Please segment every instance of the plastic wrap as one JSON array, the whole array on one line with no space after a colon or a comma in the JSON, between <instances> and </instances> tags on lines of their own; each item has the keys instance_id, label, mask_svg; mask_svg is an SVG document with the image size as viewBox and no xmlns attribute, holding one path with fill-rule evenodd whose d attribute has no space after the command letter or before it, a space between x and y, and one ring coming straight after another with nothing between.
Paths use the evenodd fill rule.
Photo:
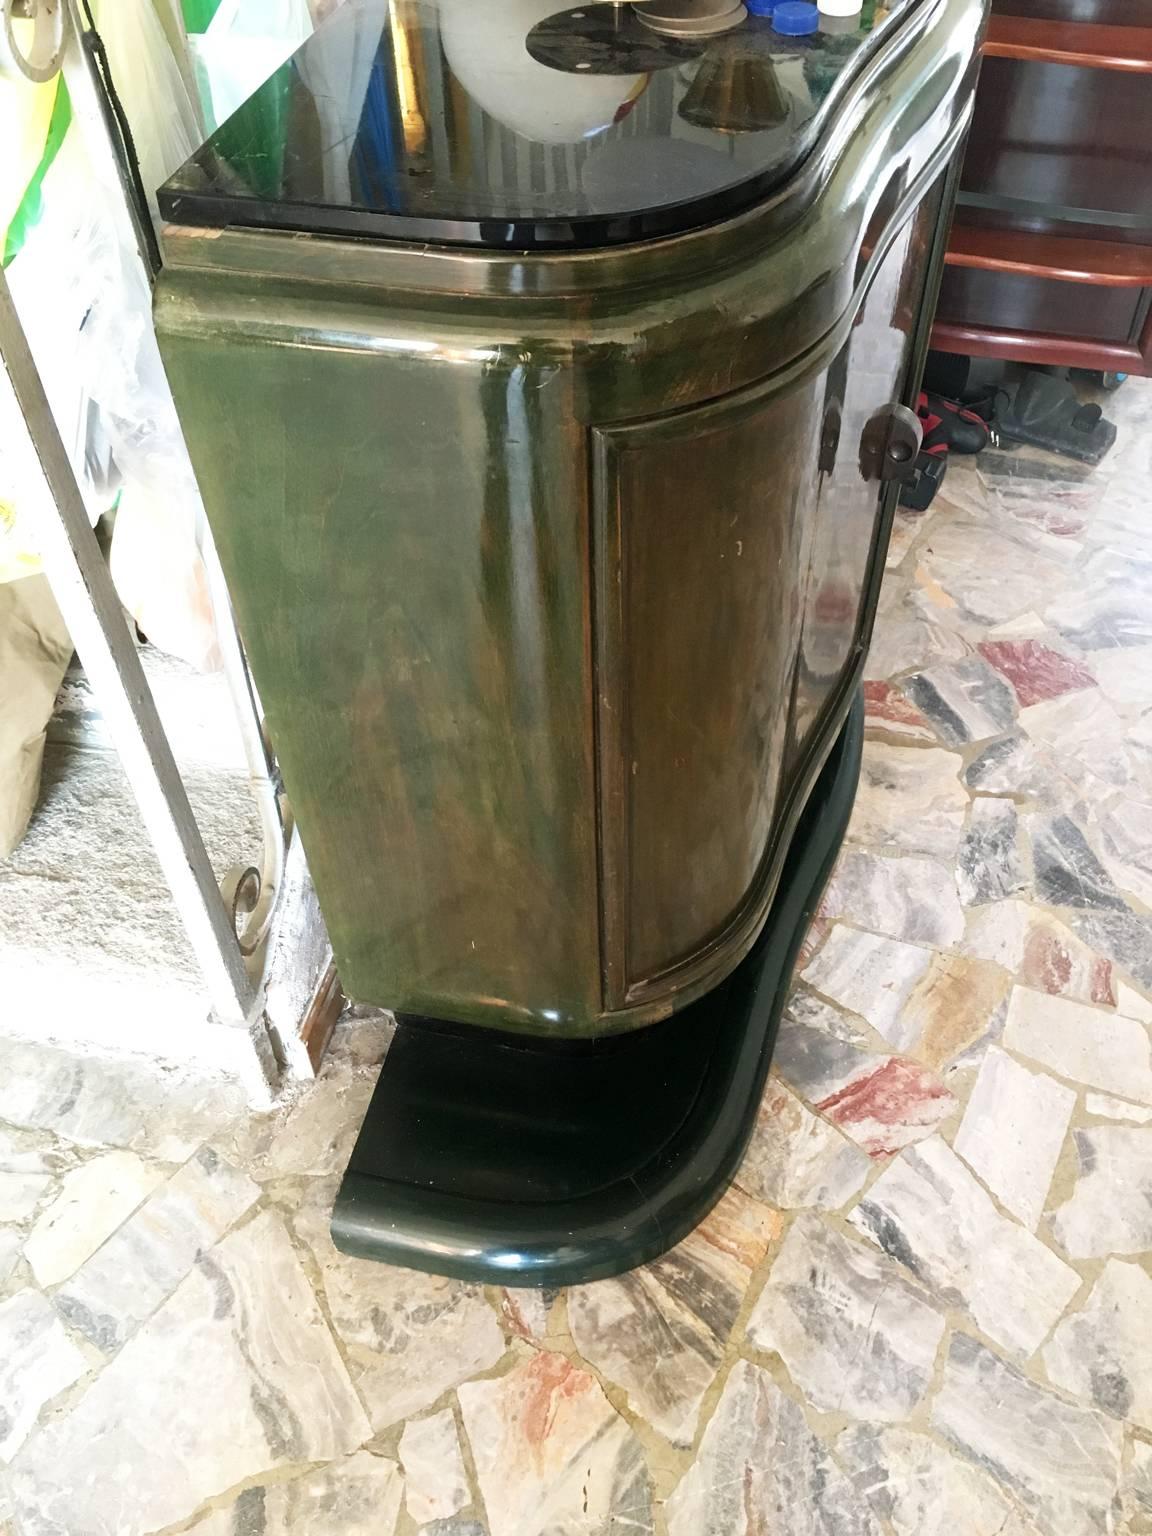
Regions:
<instances>
[{"instance_id":1,"label":"plastic wrap","mask_svg":"<svg viewBox=\"0 0 1152 1536\"><path fill-rule=\"evenodd\" d=\"M0 859L11 853L22 837L36 803L47 727L72 650L68 633L44 575L34 575L0 585Z\"/></svg>"},{"instance_id":2,"label":"plastic wrap","mask_svg":"<svg viewBox=\"0 0 1152 1536\"><path fill-rule=\"evenodd\" d=\"M152 0L100 0L94 7L95 19L106 50L118 94L132 128L141 174L154 219L159 220L154 191L194 152L205 136L205 124L193 85L193 71L189 59L177 60L171 36L161 23ZM178 46L185 49L182 33Z\"/></svg>"},{"instance_id":3,"label":"plastic wrap","mask_svg":"<svg viewBox=\"0 0 1152 1536\"><path fill-rule=\"evenodd\" d=\"M189 46L196 62L202 99L213 128L227 120L286 59L310 36L314 28L308 0L222 0L205 33L189 38Z\"/></svg>"}]
</instances>

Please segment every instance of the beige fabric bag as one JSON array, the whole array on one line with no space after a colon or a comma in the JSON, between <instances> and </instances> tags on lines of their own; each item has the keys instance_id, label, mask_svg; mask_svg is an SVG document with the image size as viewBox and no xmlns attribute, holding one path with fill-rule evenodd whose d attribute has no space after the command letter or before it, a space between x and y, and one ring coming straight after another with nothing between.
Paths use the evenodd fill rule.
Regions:
<instances>
[{"instance_id":1,"label":"beige fabric bag","mask_svg":"<svg viewBox=\"0 0 1152 1536\"><path fill-rule=\"evenodd\" d=\"M0 859L10 854L21 840L36 803L47 727L73 647L59 609L43 574L36 574L0 584Z\"/></svg>"}]
</instances>

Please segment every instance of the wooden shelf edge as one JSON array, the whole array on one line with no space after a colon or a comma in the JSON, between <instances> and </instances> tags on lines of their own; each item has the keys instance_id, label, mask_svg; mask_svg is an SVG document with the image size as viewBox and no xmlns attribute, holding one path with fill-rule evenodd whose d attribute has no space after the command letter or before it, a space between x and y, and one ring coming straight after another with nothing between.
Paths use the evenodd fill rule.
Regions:
<instances>
[{"instance_id":1,"label":"wooden shelf edge","mask_svg":"<svg viewBox=\"0 0 1152 1536\"><path fill-rule=\"evenodd\" d=\"M1107 287L1140 288L1152 285L1152 246L1083 239L963 224L957 221L953 226L945 259L949 266L1007 273Z\"/></svg>"},{"instance_id":2,"label":"wooden shelf edge","mask_svg":"<svg viewBox=\"0 0 1152 1536\"><path fill-rule=\"evenodd\" d=\"M1152 72L1152 27L1110 25L1080 22L1055 22L1025 17L992 15L982 51L985 56L1130 72Z\"/></svg>"},{"instance_id":3,"label":"wooden shelf edge","mask_svg":"<svg viewBox=\"0 0 1152 1536\"><path fill-rule=\"evenodd\" d=\"M1095 341L1091 339L991 328L937 320L933 327L930 344L934 349L976 357L986 357L1039 365L1062 366L1121 372L1142 376L1152 375L1152 360L1136 345Z\"/></svg>"}]
</instances>

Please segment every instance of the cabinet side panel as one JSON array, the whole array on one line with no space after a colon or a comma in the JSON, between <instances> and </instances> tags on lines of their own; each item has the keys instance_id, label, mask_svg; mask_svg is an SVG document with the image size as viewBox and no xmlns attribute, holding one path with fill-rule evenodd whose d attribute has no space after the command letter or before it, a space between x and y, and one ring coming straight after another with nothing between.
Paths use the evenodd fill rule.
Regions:
<instances>
[{"instance_id":1,"label":"cabinet side panel","mask_svg":"<svg viewBox=\"0 0 1152 1536\"><path fill-rule=\"evenodd\" d=\"M606 899L605 949L610 961L610 993L623 996L706 947L745 906L767 851L777 806L799 629L798 558L814 485L819 382L809 377L782 395L741 396L654 421L598 432L603 504L597 514L602 550L598 644Z\"/></svg>"},{"instance_id":2,"label":"cabinet side panel","mask_svg":"<svg viewBox=\"0 0 1152 1536\"><path fill-rule=\"evenodd\" d=\"M162 343L189 445L346 988L351 996L408 1011L535 1030L592 1028L601 1006L597 917L583 436L573 424L570 377L558 363L537 367L524 350L454 346L443 336L420 345L388 339L388 317L346 312L324 301L260 294L216 321L206 292L202 334L184 313Z\"/></svg>"}]
</instances>

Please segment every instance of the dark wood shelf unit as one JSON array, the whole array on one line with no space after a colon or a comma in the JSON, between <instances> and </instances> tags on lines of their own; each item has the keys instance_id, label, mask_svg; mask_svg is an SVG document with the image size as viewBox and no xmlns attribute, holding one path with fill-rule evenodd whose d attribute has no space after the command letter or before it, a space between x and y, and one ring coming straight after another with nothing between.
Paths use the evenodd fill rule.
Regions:
<instances>
[{"instance_id":1,"label":"dark wood shelf unit","mask_svg":"<svg viewBox=\"0 0 1152 1536\"><path fill-rule=\"evenodd\" d=\"M1079 22L1057 22L1013 15L997 14L991 17L983 51L985 56L1102 69L1152 73L1152 26L1120 26Z\"/></svg>"},{"instance_id":2,"label":"dark wood shelf unit","mask_svg":"<svg viewBox=\"0 0 1152 1536\"><path fill-rule=\"evenodd\" d=\"M957 208L932 344L940 350L1029 362L1152 375L1152 223L1146 190L1152 179L1152 84L1115 77L1152 74L1152 0L1134 8L1128 0L994 0L983 53L989 64L976 105L963 184L972 194L990 194L987 207ZM1095 192L1101 209L1123 211L1134 227L1127 238L1112 239L1104 217L1085 231L1085 220L1061 219L1061 206L1075 207ZM1099 184L1084 185L1084 145L1092 145L1099 158ZM1011 200L1034 197L1035 207L1011 208ZM1149 23L1140 24L1147 3ZM1109 70L1115 85L1104 85Z\"/></svg>"},{"instance_id":3,"label":"dark wood shelf unit","mask_svg":"<svg viewBox=\"0 0 1152 1536\"><path fill-rule=\"evenodd\" d=\"M1013 273L1102 286L1139 288L1152 285L1152 245L1136 245L955 223L952 230L946 260L947 265Z\"/></svg>"}]
</instances>

